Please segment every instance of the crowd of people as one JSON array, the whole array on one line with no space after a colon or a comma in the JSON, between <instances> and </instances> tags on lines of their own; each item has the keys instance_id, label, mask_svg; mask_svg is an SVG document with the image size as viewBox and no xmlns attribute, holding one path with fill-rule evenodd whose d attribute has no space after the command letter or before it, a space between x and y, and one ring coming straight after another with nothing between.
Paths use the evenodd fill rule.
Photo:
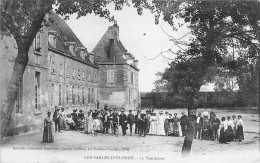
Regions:
<instances>
[{"instance_id":1,"label":"crowd of people","mask_svg":"<svg viewBox=\"0 0 260 163\"><path fill-rule=\"evenodd\" d=\"M188 117L183 111L180 118L177 113L172 114L167 112L160 111L157 115L154 111L153 107L151 107L143 113L139 108L135 116L130 109L126 115L124 109L110 108L106 105L103 110L88 110L86 117L81 109L78 114L76 109L72 111L74 112L66 115L63 108L60 109L56 107L52 118L50 112L47 113L47 116L44 121L44 125L43 142L47 142L51 143L54 142L52 131L52 121L55 125L55 131L61 132L61 130L73 130L96 136L99 134L119 136L119 131L121 128L122 135L126 137L126 131L130 129L130 136L137 135L145 137L147 135L174 136L185 136L187 131ZM238 120L234 114L231 119L228 115L227 119L223 116L220 121L214 112L209 112L206 108L202 113L198 112L198 116L194 116L195 126L194 139L211 140L219 140L220 143L226 143L235 140L241 141L244 139L243 130L244 123L241 115L238 115Z\"/></svg>"}]
</instances>

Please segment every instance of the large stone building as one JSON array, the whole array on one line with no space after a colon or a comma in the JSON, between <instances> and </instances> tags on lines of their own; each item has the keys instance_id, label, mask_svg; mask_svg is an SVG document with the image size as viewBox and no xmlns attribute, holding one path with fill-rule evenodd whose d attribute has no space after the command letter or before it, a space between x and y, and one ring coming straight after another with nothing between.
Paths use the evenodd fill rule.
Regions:
<instances>
[{"instance_id":1,"label":"large stone building","mask_svg":"<svg viewBox=\"0 0 260 163\"><path fill-rule=\"evenodd\" d=\"M29 62L24 73L23 80L15 103L8 135L11 135L43 128L43 120L46 116L47 111L54 111L54 106L65 107L65 112L70 113L74 109L82 109L85 113L90 109L96 108L97 100L100 104L100 109L106 102L113 107L123 108L127 109L136 107L139 102L138 81L138 73L137 62L131 54L126 51L119 39L119 28L116 24L109 28L92 52L88 52L87 50L79 40L63 19L53 12L53 13L46 15L54 22L50 22L48 27L44 26L37 34L35 39L29 51ZM0 40L0 49L1 53L0 60L1 76L0 80L1 88L1 95L0 102L3 103L4 99L12 72L14 63L17 53L17 46L13 37L3 36Z\"/></svg>"},{"instance_id":2,"label":"large stone building","mask_svg":"<svg viewBox=\"0 0 260 163\"><path fill-rule=\"evenodd\" d=\"M119 27L115 21L114 25L109 27L103 36L93 50L93 53L95 57L95 60L99 66L100 81L99 82L100 99L103 104L108 103L111 107L118 106L126 108L135 108L139 103L138 75L139 69L137 68L138 60L135 59L132 54L127 52L127 51L121 42L119 38Z\"/></svg>"}]
</instances>

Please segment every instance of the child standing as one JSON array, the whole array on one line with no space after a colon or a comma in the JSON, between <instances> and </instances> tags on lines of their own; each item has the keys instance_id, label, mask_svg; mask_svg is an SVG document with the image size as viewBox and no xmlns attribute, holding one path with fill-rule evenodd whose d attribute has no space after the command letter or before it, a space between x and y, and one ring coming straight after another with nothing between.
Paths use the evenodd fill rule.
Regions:
<instances>
[{"instance_id":1,"label":"child standing","mask_svg":"<svg viewBox=\"0 0 260 163\"><path fill-rule=\"evenodd\" d=\"M238 119L236 125L237 125L236 130L237 128L236 136L239 142L242 142L240 141L244 140L243 128L244 128L244 123L242 119L242 116L240 115L238 115Z\"/></svg>"},{"instance_id":2,"label":"child standing","mask_svg":"<svg viewBox=\"0 0 260 163\"><path fill-rule=\"evenodd\" d=\"M165 135L168 136L169 132L169 126L170 128L169 121L168 119L165 119L164 127L165 131Z\"/></svg>"},{"instance_id":3,"label":"child standing","mask_svg":"<svg viewBox=\"0 0 260 163\"><path fill-rule=\"evenodd\" d=\"M100 130L100 123L98 118L96 117L98 116L95 116L93 122L93 126L94 136L97 136L97 130Z\"/></svg>"}]
</instances>

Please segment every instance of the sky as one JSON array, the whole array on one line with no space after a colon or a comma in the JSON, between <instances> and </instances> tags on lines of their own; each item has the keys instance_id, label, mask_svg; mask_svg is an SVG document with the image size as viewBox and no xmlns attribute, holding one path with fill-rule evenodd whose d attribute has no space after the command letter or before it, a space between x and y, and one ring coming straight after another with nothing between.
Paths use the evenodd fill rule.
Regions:
<instances>
[{"instance_id":1,"label":"sky","mask_svg":"<svg viewBox=\"0 0 260 163\"><path fill-rule=\"evenodd\" d=\"M155 74L159 71L163 71L167 67L171 60L168 60L161 56L155 58L160 52L168 50L170 48L175 51L180 49L172 43L168 35L174 36L175 38L179 38L189 32L185 27L176 32L173 31L171 26L167 23L162 20L156 26L154 15L149 12L151 11L145 10L142 16L138 15L136 9L132 7L125 7L120 11L114 11L112 5L107 7L114 16L116 21L119 27L119 38L128 52L132 53L134 57L139 60L138 67L140 69L139 76L139 92L150 92L154 87L154 81L157 79ZM76 15L71 15L69 20L66 20L67 23L77 36L83 44L88 50L90 53L109 27L113 25L113 22L109 22L107 19L96 16L94 14L90 14L86 16L76 19ZM174 54L170 53L165 53L164 56L168 58L175 58Z\"/></svg>"}]
</instances>

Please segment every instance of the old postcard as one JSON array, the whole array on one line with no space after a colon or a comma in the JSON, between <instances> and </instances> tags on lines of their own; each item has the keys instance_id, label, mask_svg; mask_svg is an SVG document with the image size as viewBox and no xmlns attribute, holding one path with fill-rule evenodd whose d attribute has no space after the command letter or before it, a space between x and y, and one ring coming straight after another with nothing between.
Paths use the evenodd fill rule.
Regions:
<instances>
[{"instance_id":1,"label":"old postcard","mask_svg":"<svg viewBox=\"0 0 260 163\"><path fill-rule=\"evenodd\" d=\"M148 1L88 0L1 0L0 78L1 86L1 136L0 163L107 162L199 162L237 162L260 162L259 149L260 132L259 123L259 96L260 4L259 0L243 1L191 1L169 0Z\"/></svg>"}]
</instances>

